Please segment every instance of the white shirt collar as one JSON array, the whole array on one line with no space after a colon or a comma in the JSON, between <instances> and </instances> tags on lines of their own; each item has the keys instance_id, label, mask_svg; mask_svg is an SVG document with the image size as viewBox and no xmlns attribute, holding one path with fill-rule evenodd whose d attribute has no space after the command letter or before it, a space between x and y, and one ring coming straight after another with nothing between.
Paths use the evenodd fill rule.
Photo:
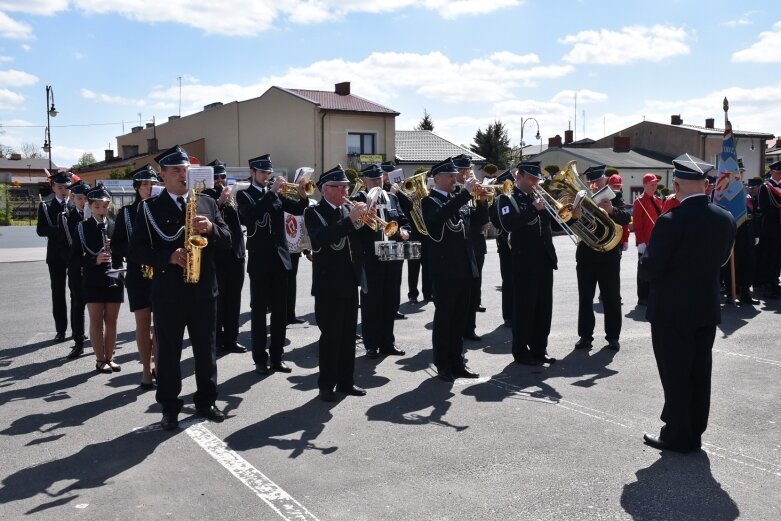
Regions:
<instances>
[{"instance_id":1,"label":"white shirt collar","mask_svg":"<svg viewBox=\"0 0 781 521\"><path fill-rule=\"evenodd\" d=\"M698 197L704 197L708 196L704 193L696 193L698 194L693 194L686 197L680 200L681 203L688 199Z\"/></svg>"},{"instance_id":2,"label":"white shirt collar","mask_svg":"<svg viewBox=\"0 0 781 521\"><path fill-rule=\"evenodd\" d=\"M187 200L189 195L189 191L186 191L185 194L181 195L176 195L170 192L167 192L174 202L178 204L177 198L182 197L185 201L186 202Z\"/></svg>"},{"instance_id":3,"label":"white shirt collar","mask_svg":"<svg viewBox=\"0 0 781 521\"><path fill-rule=\"evenodd\" d=\"M448 198L452 195L451 194L445 191L435 187L433 187L432 190L434 190L445 196L447 198Z\"/></svg>"}]
</instances>

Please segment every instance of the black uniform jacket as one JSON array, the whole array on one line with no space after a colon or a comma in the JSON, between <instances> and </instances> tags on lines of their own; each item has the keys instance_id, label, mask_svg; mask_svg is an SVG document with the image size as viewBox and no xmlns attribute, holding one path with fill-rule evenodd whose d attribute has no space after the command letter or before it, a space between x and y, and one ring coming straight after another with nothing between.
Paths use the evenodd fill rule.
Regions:
<instances>
[{"instance_id":1,"label":"black uniform jacket","mask_svg":"<svg viewBox=\"0 0 781 521\"><path fill-rule=\"evenodd\" d=\"M121 268L123 264L122 258L113 248L110 243L110 250L112 254L112 260L110 264L97 264L97 255L103 251L104 245L103 235L95 218L90 218L77 224L74 228L75 234L71 251L74 258L79 259L82 267L82 275L87 286L107 286L109 282L106 272L110 267ZM115 229L114 221L108 218L105 220L107 238L111 239Z\"/></svg>"},{"instance_id":2,"label":"black uniform jacket","mask_svg":"<svg viewBox=\"0 0 781 521\"><path fill-rule=\"evenodd\" d=\"M56 198L52 198L49 202L43 202L39 204L36 231L39 236L47 238L46 264L66 262L69 257L69 246L64 240L64 234L61 233L62 214L67 214L75 206L69 201L63 206Z\"/></svg>"},{"instance_id":3,"label":"black uniform jacket","mask_svg":"<svg viewBox=\"0 0 781 521\"><path fill-rule=\"evenodd\" d=\"M468 191L462 190L449 198L436 190L431 190L428 196L423 199L421 205L425 224L431 238L430 261L432 268L432 277L440 279L461 279L465 277L478 278L478 272L472 242L469 238L470 228L469 209L466 205L471 197Z\"/></svg>"},{"instance_id":4,"label":"black uniform jacket","mask_svg":"<svg viewBox=\"0 0 781 521\"><path fill-rule=\"evenodd\" d=\"M781 183L775 183L772 179L765 182L760 188L758 198L758 207L761 218L761 227L760 236L763 238L781 238L781 209L772 202L778 203L780 198L770 193L770 186L780 187Z\"/></svg>"},{"instance_id":5,"label":"black uniform jacket","mask_svg":"<svg viewBox=\"0 0 781 521\"><path fill-rule=\"evenodd\" d=\"M231 233L231 247L229 251L218 250L216 253L218 259L227 257L231 257L237 259L244 259L246 255L246 248L244 238L244 234L242 230L238 207L238 203L229 199L225 203L217 205L220 212ZM207 189L202 192L212 197L216 201L222 192L223 188L219 186L212 189Z\"/></svg>"},{"instance_id":6,"label":"black uniform jacket","mask_svg":"<svg viewBox=\"0 0 781 521\"><path fill-rule=\"evenodd\" d=\"M302 215L308 204L306 197L299 200L279 196L267 187L264 194L253 184L249 188L237 194L238 208L241 221L247 228L247 250L256 254L278 255L283 265L287 271L292 270L292 263L285 233L284 212L294 215ZM250 264L248 272L254 268Z\"/></svg>"},{"instance_id":7,"label":"black uniform jacket","mask_svg":"<svg viewBox=\"0 0 781 521\"><path fill-rule=\"evenodd\" d=\"M685 199L679 206L661 215L654 226L646 251L640 261L640 275L651 283L646 317L650 322L690 329L720 324L720 268L728 260L736 232L735 223L730 213L708 202L705 196L694 196Z\"/></svg>"},{"instance_id":8,"label":"black uniform jacket","mask_svg":"<svg viewBox=\"0 0 781 521\"><path fill-rule=\"evenodd\" d=\"M64 249L64 254L69 266L75 266L80 265L81 259L77 256L73 254L74 242L79 240L77 228L78 224L83 221L83 212L80 214L75 206L66 213L60 214L60 225L58 231L59 236L58 241Z\"/></svg>"},{"instance_id":9,"label":"black uniform jacket","mask_svg":"<svg viewBox=\"0 0 781 521\"><path fill-rule=\"evenodd\" d=\"M112 238L111 247L113 252L124 258L128 258L128 254L130 243L130 239L133 233L137 212L141 201L136 201L131 204L122 207L117 214L115 228ZM124 278L132 283L142 278L140 264L128 259L127 266L127 271Z\"/></svg>"},{"instance_id":10,"label":"black uniform jacket","mask_svg":"<svg viewBox=\"0 0 781 521\"><path fill-rule=\"evenodd\" d=\"M497 197L489 208L488 213L491 224L497 229L496 244L497 242L497 252L502 255L510 253L510 247L508 241L508 233L502 226L499 217L499 213L498 206L500 205Z\"/></svg>"},{"instance_id":11,"label":"black uniform jacket","mask_svg":"<svg viewBox=\"0 0 781 521\"><path fill-rule=\"evenodd\" d=\"M534 263L538 262L538 256L526 254L532 251L544 251L549 267L557 270L557 256L552 241L550 222L551 217L544 208L538 211L533 205L535 198L532 194L527 194L515 186L511 195L500 195L497 199L498 218L502 227L509 235L508 239L513 255L528 258L530 262Z\"/></svg>"},{"instance_id":12,"label":"black uniform jacket","mask_svg":"<svg viewBox=\"0 0 781 521\"><path fill-rule=\"evenodd\" d=\"M152 291L152 301L176 301L184 296L198 298L214 298L218 294L214 260L215 249L228 250L231 243L230 231L218 211L214 200L210 197L198 194L196 201L196 214L207 217L213 224L212 234L207 237L208 245L201 250L201 266L200 279L197 284L186 284L183 279L183 269L177 265L169 264L169 258L176 249L184 247L184 212L164 189L158 196L147 199L140 204L136 217L127 257L136 263L153 266L154 272ZM186 292L188 287L194 288L194 294Z\"/></svg>"},{"instance_id":13,"label":"black uniform jacket","mask_svg":"<svg viewBox=\"0 0 781 521\"><path fill-rule=\"evenodd\" d=\"M313 255L312 266L312 296L324 296L349 297L354 295L360 281L361 259L361 250L359 244L359 229L355 227L344 208L340 209L333 207L323 198L317 205L306 208L304 215L305 225L311 241Z\"/></svg>"},{"instance_id":14,"label":"black uniform jacket","mask_svg":"<svg viewBox=\"0 0 781 521\"><path fill-rule=\"evenodd\" d=\"M610 251L606 252L600 252L589 247L581 241L578 245L576 251L576 261L579 263L599 263L617 260L621 255L621 245L620 243ZM613 214L609 216L616 224L622 225L628 225L631 219L631 216L625 207L622 197L618 191L615 198L611 201L613 205ZM617 232L620 237L623 233L623 229L619 229Z\"/></svg>"}]
</instances>

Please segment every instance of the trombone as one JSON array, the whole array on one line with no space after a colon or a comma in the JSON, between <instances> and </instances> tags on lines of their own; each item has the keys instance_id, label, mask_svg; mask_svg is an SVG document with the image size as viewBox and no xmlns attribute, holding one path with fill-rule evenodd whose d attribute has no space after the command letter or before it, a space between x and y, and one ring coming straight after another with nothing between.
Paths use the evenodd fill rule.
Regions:
<instances>
[{"instance_id":1,"label":"trombone","mask_svg":"<svg viewBox=\"0 0 781 521\"><path fill-rule=\"evenodd\" d=\"M536 198L541 200L546 210L554 220L558 223L561 228L577 246L579 237L572 229L568 223L573 217L573 204L569 203L562 203L555 198L543 188L537 185L533 185L532 191Z\"/></svg>"},{"instance_id":2,"label":"trombone","mask_svg":"<svg viewBox=\"0 0 781 521\"><path fill-rule=\"evenodd\" d=\"M374 211L370 209L360 216L360 222L374 231L382 230L386 236L394 236L398 230L398 223L395 221L386 222L373 212ZM355 202L346 198L343 203L343 205L350 209L354 208Z\"/></svg>"}]
</instances>

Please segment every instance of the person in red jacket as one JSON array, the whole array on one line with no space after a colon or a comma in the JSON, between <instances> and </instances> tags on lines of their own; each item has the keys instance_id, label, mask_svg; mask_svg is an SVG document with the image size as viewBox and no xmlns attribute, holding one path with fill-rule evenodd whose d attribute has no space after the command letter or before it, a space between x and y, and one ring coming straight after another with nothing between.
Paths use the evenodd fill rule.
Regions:
<instances>
[{"instance_id":1,"label":"person in red jacket","mask_svg":"<svg viewBox=\"0 0 781 521\"><path fill-rule=\"evenodd\" d=\"M656 175L652 173L645 173L642 179L643 193L634 201L633 208L633 216L634 230L638 254L638 258L642 257L654 226L659 216L662 212L662 202L655 194L656 188L658 183L658 179ZM649 292L649 287L647 281L641 280L638 276L637 287L638 305L646 305Z\"/></svg>"}]
</instances>

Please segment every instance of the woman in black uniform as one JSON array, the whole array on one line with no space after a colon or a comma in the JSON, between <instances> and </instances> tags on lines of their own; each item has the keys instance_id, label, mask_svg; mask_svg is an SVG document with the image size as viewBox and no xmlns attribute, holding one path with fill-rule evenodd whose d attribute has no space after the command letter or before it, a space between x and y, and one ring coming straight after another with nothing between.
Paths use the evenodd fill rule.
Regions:
<instances>
[{"instance_id":1,"label":"woman in black uniform","mask_svg":"<svg viewBox=\"0 0 781 521\"><path fill-rule=\"evenodd\" d=\"M121 366L113 361L113 355L116 339L117 319L120 306L123 301L123 284L121 279L108 277L107 270L112 267L121 267L121 258L110 250L110 238L114 229L114 223L108 216L111 195L101 186L88 192L87 198L91 214L90 218L78 224L77 229L78 239L73 242L74 253L81 261L83 277L84 299L87 304L90 321L90 340L96 356L96 371L104 373L121 371Z\"/></svg>"},{"instance_id":2,"label":"woman in black uniform","mask_svg":"<svg viewBox=\"0 0 781 521\"><path fill-rule=\"evenodd\" d=\"M153 272L150 267L144 267L137 263L127 260L127 269L125 280L130 309L134 313L136 325L136 343L143 369L140 387L145 390L154 389L152 359L154 342L150 296ZM157 173L148 165L133 172L132 176L136 197L133 203L125 206L118 212L116 221L115 232L112 238L112 251L121 258L126 258L131 235L134 231L133 227L136 220L136 215L142 201L149 198L153 187L157 180ZM146 233L146 230L140 230L139 233Z\"/></svg>"}]
</instances>

